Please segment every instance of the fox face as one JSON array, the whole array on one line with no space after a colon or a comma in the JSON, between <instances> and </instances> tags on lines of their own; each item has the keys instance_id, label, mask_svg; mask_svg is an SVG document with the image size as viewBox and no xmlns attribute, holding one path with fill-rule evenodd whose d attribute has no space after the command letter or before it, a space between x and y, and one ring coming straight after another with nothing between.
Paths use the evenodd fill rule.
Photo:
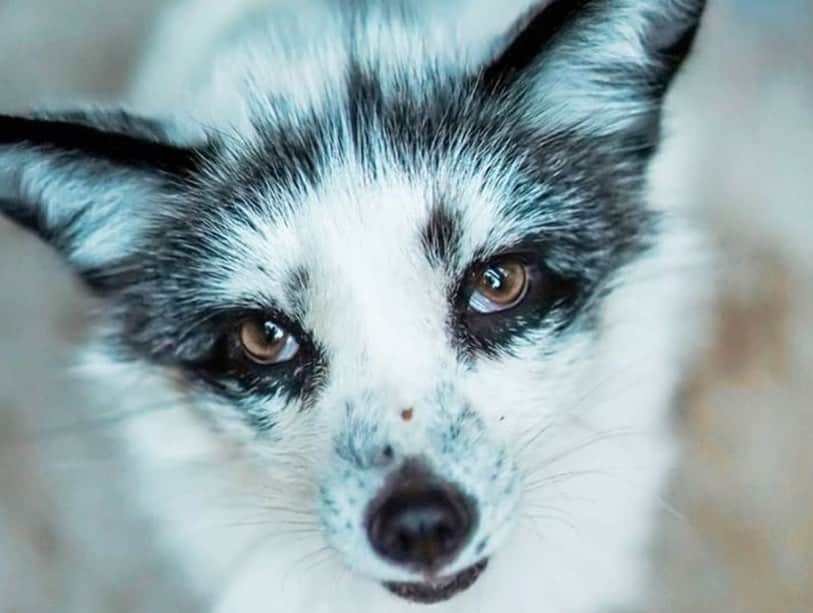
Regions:
<instances>
[{"instance_id":1,"label":"fox face","mask_svg":"<svg viewBox=\"0 0 813 613\"><path fill-rule=\"evenodd\" d=\"M493 54L480 63L457 61L451 42L426 43L406 13L363 7L332 17L324 41L306 24L287 38L316 41L285 47L286 68L268 81L252 62L264 48L254 41L238 67L241 122L190 140L171 124L112 111L0 120L0 209L53 244L100 299L99 332L92 351L104 384L121 404L138 403L140 378L159 389L215 444L233 449L268 503L262 520L271 527L302 521L315 548L323 547L353 585L370 586L371 602L496 606L514 602L514 610L589 610L588 603L620 601L635 590L658 490L673 454L664 419L681 354L675 328L687 290L679 275L658 272L690 249L679 223L647 201L647 169L659 143L662 98L691 46L704 3L697 0L542 2L495 42ZM629 570L613 585L571 590L569 576L599 577L619 566ZM323 595L304 590L289 599L286 610L330 610ZM168 428L150 445L173 445L174 430ZM293 546L265 554L296 559Z\"/></svg>"}]
</instances>

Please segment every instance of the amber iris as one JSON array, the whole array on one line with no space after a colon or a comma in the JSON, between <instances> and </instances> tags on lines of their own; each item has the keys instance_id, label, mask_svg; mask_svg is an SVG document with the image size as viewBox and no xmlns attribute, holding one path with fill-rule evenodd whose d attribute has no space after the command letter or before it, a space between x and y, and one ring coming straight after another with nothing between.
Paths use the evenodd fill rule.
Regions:
<instances>
[{"instance_id":1,"label":"amber iris","mask_svg":"<svg viewBox=\"0 0 813 613\"><path fill-rule=\"evenodd\" d=\"M488 263L472 273L471 292L469 307L476 312L485 313L492 313L507 310L521 302L527 293L529 280L526 264L518 258L506 257Z\"/></svg>"},{"instance_id":2,"label":"amber iris","mask_svg":"<svg viewBox=\"0 0 813 613\"><path fill-rule=\"evenodd\" d=\"M239 338L243 351L249 359L258 364L269 365L288 361L297 353L299 346L295 338L279 325L269 320L246 320L241 325L239 331Z\"/></svg>"}]
</instances>

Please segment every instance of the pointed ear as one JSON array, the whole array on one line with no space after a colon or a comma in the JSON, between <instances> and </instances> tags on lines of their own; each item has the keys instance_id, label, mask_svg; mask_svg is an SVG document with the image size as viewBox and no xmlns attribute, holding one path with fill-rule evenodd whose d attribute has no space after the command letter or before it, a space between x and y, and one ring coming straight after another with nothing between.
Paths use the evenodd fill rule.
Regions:
<instances>
[{"instance_id":1,"label":"pointed ear","mask_svg":"<svg viewBox=\"0 0 813 613\"><path fill-rule=\"evenodd\" d=\"M33 231L60 251L80 273L104 267L126 256L157 210L169 204L202 163L205 146L184 146L172 142L167 125L117 112L94 112L63 115L58 119L0 116L0 213Z\"/></svg>"},{"instance_id":2,"label":"pointed ear","mask_svg":"<svg viewBox=\"0 0 813 613\"><path fill-rule=\"evenodd\" d=\"M533 8L521 19L499 45L495 58L482 72L483 84L492 92L510 90L528 116L549 127L580 128L596 134L612 133L635 126L646 125L658 117L662 99L669 84L691 49L705 5L705 0L537 0Z\"/></svg>"}]
</instances>

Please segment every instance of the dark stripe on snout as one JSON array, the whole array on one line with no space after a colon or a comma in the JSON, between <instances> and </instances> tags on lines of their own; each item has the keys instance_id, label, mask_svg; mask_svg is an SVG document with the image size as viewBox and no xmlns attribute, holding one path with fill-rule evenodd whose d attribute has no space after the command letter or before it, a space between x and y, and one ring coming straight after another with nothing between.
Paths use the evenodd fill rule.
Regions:
<instances>
[{"instance_id":1,"label":"dark stripe on snout","mask_svg":"<svg viewBox=\"0 0 813 613\"><path fill-rule=\"evenodd\" d=\"M434 265L443 267L452 270L460 255L461 223L459 213L452 211L446 203L440 201L432 209L427 222L422 231L421 241L428 260Z\"/></svg>"}]
</instances>

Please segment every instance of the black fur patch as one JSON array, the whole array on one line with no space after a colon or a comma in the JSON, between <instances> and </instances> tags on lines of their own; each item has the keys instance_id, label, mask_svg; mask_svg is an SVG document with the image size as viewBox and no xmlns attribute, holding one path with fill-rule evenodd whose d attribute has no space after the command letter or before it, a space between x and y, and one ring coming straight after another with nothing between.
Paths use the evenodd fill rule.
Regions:
<instances>
[{"instance_id":1,"label":"black fur patch","mask_svg":"<svg viewBox=\"0 0 813 613\"><path fill-rule=\"evenodd\" d=\"M506 49L483 71L483 83L489 89L494 91L506 86L518 75L535 63L556 38L571 22L574 16L596 4L606 3L606 0L543 0L519 20L507 37L509 43Z\"/></svg>"}]
</instances>

